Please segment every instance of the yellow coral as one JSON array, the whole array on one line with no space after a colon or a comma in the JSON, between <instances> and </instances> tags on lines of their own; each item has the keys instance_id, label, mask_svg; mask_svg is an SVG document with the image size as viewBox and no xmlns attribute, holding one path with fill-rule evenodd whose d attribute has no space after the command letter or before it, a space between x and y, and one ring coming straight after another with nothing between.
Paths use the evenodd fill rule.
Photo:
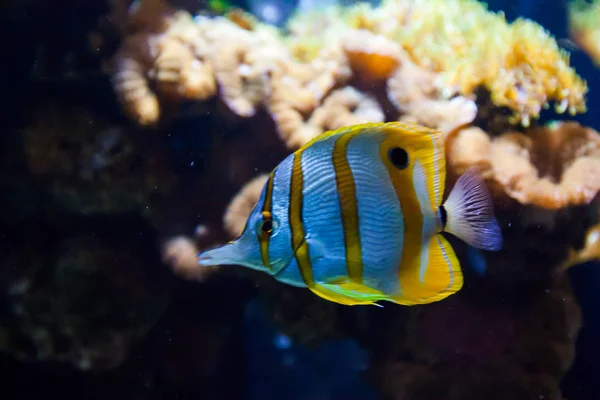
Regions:
<instances>
[{"instance_id":1,"label":"yellow coral","mask_svg":"<svg viewBox=\"0 0 600 400\"><path fill-rule=\"evenodd\" d=\"M448 97L458 93L465 95L471 94L479 85L489 89L493 101L496 105L510 107L515 113L514 122L520 121L526 126L531 119L538 118L541 109L552 101L558 102L558 112L567 110L572 114L585 111L584 97L587 91L586 83L570 68L568 55L558 48L555 40L540 26L532 21L520 19L511 24L506 23L503 13L495 14L487 11L486 6L476 0L384 0L382 7L388 16L387 20L374 10L363 11L373 15L359 18L355 14L348 21L352 25L370 28L373 32L383 34L398 41L406 50L416 64L439 75L436 80L437 88Z\"/></svg>"}]
</instances>

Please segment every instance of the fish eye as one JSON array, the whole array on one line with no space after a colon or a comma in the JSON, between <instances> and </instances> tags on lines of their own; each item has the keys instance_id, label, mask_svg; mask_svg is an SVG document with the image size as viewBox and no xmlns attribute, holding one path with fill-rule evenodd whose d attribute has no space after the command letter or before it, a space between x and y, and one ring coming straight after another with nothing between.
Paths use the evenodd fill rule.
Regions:
<instances>
[{"instance_id":1,"label":"fish eye","mask_svg":"<svg viewBox=\"0 0 600 400\"><path fill-rule=\"evenodd\" d=\"M262 219L260 220L258 225L259 231L258 233L261 234L271 235L276 225L273 220L271 213L267 212L263 212L262 215Z\"/></svg>"},{"instance_id":2,"label":"fish eye","mask_svg":"<svg viewBox=\"0 0 600 400\"><path fill-rule=\"evenodd\" d=\"M273 225L271 220L264 220L261 225L261 230L264 232L269 234L273 232L272 231Z\"/></svg>"},{"instance_id":3,"label":"fish eye","mask_svg":"<svg viewBox=\"0 0 600 400\"><path fill-rule=\"evenodd\" d=\"M388 151L388 156L391 162L396 168L400 169L404 169L408 167L409 163L409 157L407 152L403 148L397 147L393 147Z\"/></svg>"}]
</instances>

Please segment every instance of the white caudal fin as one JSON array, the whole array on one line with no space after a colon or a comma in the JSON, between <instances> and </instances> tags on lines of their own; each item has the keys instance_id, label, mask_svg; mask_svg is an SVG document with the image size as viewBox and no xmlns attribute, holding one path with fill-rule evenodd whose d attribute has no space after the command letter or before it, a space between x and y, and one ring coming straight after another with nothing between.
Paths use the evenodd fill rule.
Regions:
<instances>
[{"instance_id":1,"label":"white caudal fin","mask_svg":"<svg viewBox=\"0 0 600 400\"><path fill-rule=\"evenodd\" d=\"M460 176L445 203L446 219L445 231L454 235L473 247L479 249L491 251L496 251L502 249L502 234L494 215L492 199L482 177L476 168L472 167Z\"/></svg>"}]
</instances>

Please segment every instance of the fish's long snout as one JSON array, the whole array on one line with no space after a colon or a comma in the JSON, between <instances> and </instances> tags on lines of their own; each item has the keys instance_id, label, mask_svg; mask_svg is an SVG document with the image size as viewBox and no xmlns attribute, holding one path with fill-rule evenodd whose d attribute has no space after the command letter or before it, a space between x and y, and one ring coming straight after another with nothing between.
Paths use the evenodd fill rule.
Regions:
<instances>
[{"instance_id":1,"label":"fish's long snout","mask_svg":"<svg viewBox=\"0 0 600 400\"><path fill-rule=\"evenodd\" d=\"M231 242L224 245L213 249L202 252L197 256L198 264L202 266L231 265L244 265L244 253L240 251L238 242Z\"/></svg>"}]
</instances>

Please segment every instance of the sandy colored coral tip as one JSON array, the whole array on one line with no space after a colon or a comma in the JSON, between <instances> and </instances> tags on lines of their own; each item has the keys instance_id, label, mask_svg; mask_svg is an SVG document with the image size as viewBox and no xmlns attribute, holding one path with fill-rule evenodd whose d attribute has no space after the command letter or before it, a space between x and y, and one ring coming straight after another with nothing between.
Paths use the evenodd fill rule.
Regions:
<instances>
[{"instance_id":1,"label":"sandy colored coral tip","mask_svg":"<svg viewBox=\"0 0 600 400\"><path fill-rule=\"evenodd\" d=\"M216 267L210 268L198 266L197 257L199 250L194 241L188 237L182 236L177 236L164 243L162 250L163 262L171 267L176 274L184 278L189 279L204 280L208 275L214 271Z\"/></svg>"},{"instance_id":2,"label":"sandy colored coral tip","mask_svg":"<svg viewBox=\"0 0 600 400\"><path fill-rule=\"evenodd\" d=\"M267 180L268 175L262 174L249 181L232 200L227 207L224 217L224 227L228 234L233 238L238 237L242 233L247 220L253 209L259 200L260 194Z\"/></svg>"}]
</instances>

